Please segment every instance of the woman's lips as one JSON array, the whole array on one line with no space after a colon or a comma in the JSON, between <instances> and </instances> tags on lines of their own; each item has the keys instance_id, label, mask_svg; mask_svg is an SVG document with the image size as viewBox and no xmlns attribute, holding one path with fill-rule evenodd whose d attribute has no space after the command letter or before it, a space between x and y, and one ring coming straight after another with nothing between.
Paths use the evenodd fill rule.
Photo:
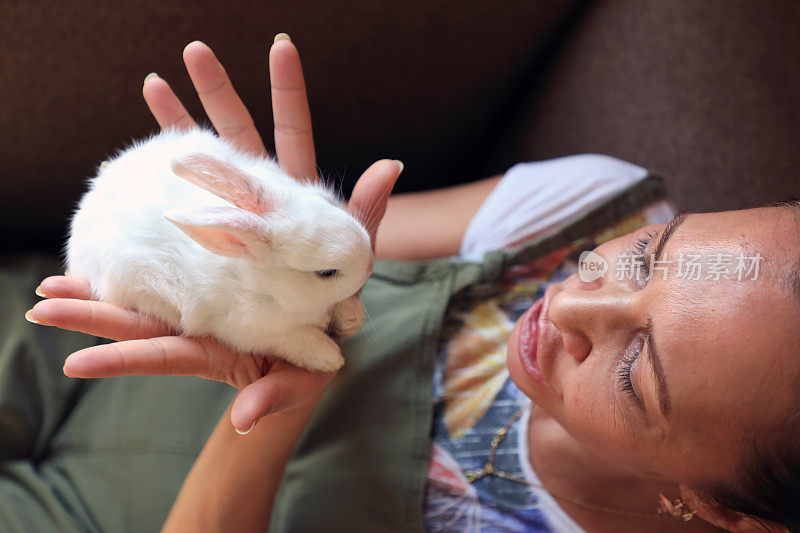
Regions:
<instances>
[{"instance_id":1,"label":"woman's lips","mask_svg":"<svg viewBox=\"0 0 800 533\"><path fill-rule=\"evenodd\" d=\"M549 310L552 298L563 289L557 284L551 284L540 299L531 306L521 319L517 341L517 351L523 367L527 374L538 383L546 384L550 378L545 379L545 374L552 372L553 357L562 343L561 335L549 319ZM541 372L544 367L545 373Z\"/></svg>"},{"instance_id":2,"label":"woman's lips","mask_svg":"<svg viewBox=\"0 0 800 533\"><path fill-rule=\"evenodd\" d=\"M518 336L518 344L517 348L520 360L525 371L531 378L540 383L544 383L537 361L539 322L540 315L545 302L545 298L540 298L537 302L532 305L530 309L523 315Z\"/></svg>"}]
</instances>

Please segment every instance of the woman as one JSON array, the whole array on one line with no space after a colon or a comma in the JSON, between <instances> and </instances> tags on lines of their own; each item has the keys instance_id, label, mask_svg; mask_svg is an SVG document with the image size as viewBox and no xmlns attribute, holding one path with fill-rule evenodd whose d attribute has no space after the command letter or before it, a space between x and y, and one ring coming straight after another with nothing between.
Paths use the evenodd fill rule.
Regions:
<instances>
[{"instance_id":1,"label":"woman","mask_svg":"<svg viewBox=\"0 0 800 533\"><path fill-rule=\"evenodd\" d=\"M645 259L637 268L654 269L662 258L701 253L757 254L765 258L759 277L742 283L729 279L688 279L654 275L648 279L582 278L577 274L549 286L543 298L518 319L508 340L508 370L514 383L535 405L528 422L529 460L540 481L574 523L588 531L780 530L798 527L797 509L792 503L798 492L796 428L798 366L793 357L798 320L795 208L782 206L734 212L684 215L605 242L594 250L613 273L634 245ZM92 378L133 374L184 374L227 382L241 391L218 424L183 485L163 529L265 531L276 492L291 452L333 375L312 373L262 357L236 357L209 339L178 338L148 318L91 299L87 282L67 276L44 279L37 293L48 298L25 315L31 321L122 341L81 350L68 357L63 372L74 377ZM377 236L389 192L403 165L385 159L371 166L358 181L349 206L370 228L377 257L413 259L454 255L470 220L500 178L493 178L443 193L404 196L391 201ZM281 165L295 176L316 176L310 118L298 55L289 39L278 35L270 56L276 151ZM192 79L216 131L244 148L260 152L264 148L249 116L209 48L196 41L183 52ZM191 118L163 80L148 76L142 92L160 126L193 127ZM653 515L659 492L679 517L699 517L684 524ZM444 234L424 231L428 227L446 228ZM444 194L452 209L439 209ZM504 432L499 431L493 449L499 448Z\"/></svg>"}]
</instances>

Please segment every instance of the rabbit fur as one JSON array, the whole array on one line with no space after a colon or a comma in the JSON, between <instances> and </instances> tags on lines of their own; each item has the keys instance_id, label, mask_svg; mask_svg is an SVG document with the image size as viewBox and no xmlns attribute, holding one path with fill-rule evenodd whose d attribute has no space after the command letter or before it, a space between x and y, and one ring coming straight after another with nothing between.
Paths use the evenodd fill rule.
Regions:
<instances>
[{"instance_id":1,"label":"rabbit fur","mask_svg":"<svg viewBox=\"0 0 800 533\"><path fill-rule=\"evenodd\" d=\"M285 173L272 158L241 152L209 130L197 128L186 131L169 129L134 144L100 166L71 221L65 261L70 274L90 281L94 298L152 315L182 334L193 336L211 335L236 352L273 355L310 370L332 371L344 364L339 346L328 334L332 321L345 337L357 331L366 316L358 292L372 271L373 257L369 235L361 223L349 214L333 191L314 180L296 180Z\"/></svg>"}]
</instances>

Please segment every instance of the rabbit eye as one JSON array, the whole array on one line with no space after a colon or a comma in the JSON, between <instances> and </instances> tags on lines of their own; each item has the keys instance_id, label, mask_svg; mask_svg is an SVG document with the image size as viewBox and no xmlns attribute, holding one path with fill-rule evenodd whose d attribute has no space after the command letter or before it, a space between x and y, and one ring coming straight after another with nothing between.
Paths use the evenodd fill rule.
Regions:
<instances>
[{"instance_id":1,"label":"rabbit eye","mask_svg":"<svg viewBox=\"0 0 800 533\"><path fill-rule=\"evenodd\" d=\"M330 269L326 270L323 270L315 271L316 276L320 278L329 278L333 276L338 273L338 270L334 269Z\"/></svg>"}]
</instances>

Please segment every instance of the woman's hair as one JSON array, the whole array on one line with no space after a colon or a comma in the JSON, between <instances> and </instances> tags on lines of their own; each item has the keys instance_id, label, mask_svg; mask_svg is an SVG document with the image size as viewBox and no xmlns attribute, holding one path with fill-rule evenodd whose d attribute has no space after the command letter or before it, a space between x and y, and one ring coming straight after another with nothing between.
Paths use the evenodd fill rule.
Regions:
<instances>
[{"instance_id":1,"label":"woman's hair","mask_svg":"<svg viewBox=\"0 0 800 533\"><path fill-rule=\"evenodd\" d=\"M800 532L800 429L796 415L784 423L763 435L749 439L741 446L740 463L737 477L739 481L735 487L710 485L701 488L699 492L707 502L712 502L729 510L749 517L754 524L762 524L764 532L769 530L760 519L770 520L782 524L793 533Z\"/></svg>"},{"instance_id":2,"label":"woman's hair","mask_svg":"<svg viewBox=\"0 0 800 533\"><path fill-rule=\"evenodd\" d=\"M736 478L738 482L735 487L719 485L707 485L699 488L698 492L707 502L719 505L729 510L749 517L754 524L760 524L765 531L770 531L762 521L768 520L782 524L792 533L800 533L800 380L795 379L787 392L794 395L786 419L765 428L757 435L744 438L740 447L740 461ZM800 259L786 278L789 291L800 301ZM788 209L800 220L800 200L796 198L789 201L772 203L766 206ZM789 353L797 358L800 367L800 353Z\"/></svg>"}]
</instances>

